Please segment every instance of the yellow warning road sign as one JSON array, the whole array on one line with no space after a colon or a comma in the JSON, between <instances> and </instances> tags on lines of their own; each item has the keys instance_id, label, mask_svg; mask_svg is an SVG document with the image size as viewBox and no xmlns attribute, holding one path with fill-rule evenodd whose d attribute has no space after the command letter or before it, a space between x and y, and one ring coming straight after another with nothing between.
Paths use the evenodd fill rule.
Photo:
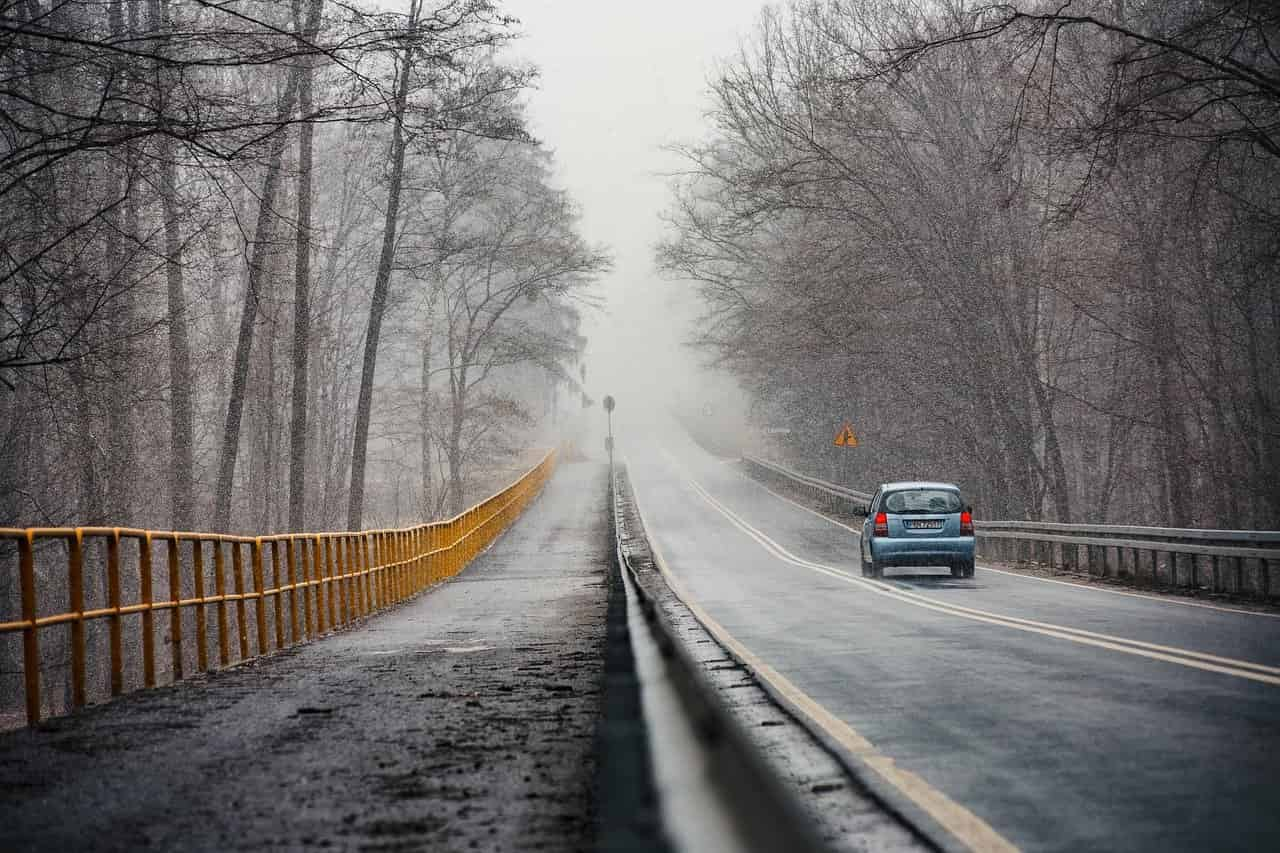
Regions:
<instances>
[{"instance_id":1,"label":"yellow warning road sign","mask_svg":"<svg viewBox=\"0 0 1280 853\"><path fill-rule=\"evenodd\" d=\"M834 442L836 446L848 447L853 448L858 446L858 440L850 423L846 420L835 437Z\"/></svg>"}]
</instances>

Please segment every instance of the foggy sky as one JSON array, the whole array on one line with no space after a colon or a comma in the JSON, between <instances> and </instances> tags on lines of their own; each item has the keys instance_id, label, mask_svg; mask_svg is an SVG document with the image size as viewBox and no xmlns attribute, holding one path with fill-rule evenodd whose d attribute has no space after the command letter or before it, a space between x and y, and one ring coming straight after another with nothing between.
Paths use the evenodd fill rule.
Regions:
<instances>
[{"instance_id":1,"label":"foggy sky","mask_svg":"<svg viewBox=\"0 0 1280 853\"><path fill-rule=\"evenodd\" d=\"M671 299L676 286L659 280L653 266L653 247L661 233L660 213L669 203L668 179L662 175L681 167L680 159L660 149L665 144L702 138L706 84L718 64L733 53L762 8L756 0L650 0L643 2L584 0L509 0L504 8L521 20L524 36L513 53L541 67L540 89L529 94L530 118L535 133L556 154L559 180L583 209L582 232L589 241L609 244L615 255L615 271L602 282L605 312L586 318L588 390L597 400L608 392L621 397L640 384L660 388L685 371L688 355L678 350L689 298Z\"/></svg>"}]
</instances>

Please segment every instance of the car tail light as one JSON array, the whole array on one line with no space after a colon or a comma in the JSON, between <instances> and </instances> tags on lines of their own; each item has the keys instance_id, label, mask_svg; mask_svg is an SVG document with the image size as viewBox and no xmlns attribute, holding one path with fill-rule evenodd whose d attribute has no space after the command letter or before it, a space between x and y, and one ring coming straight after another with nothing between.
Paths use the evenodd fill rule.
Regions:
<instances>
[{"instance_id":1,"label":"car tail light","mask_svg":"<svg viewBox=\"0 0 1280 853\"><path fill-rule=\"evenodd\" d=\"M886 512L879 512L874 519L874 526L873 535L887 537L889 534L887 516Z\"/></svg>"},{"instance_id":2,"label":"car tail light","mask_svg":"<svg viewBox=\"0 0 1280 853\"><path fill-rule=\"evenodd\" d=\"M970 536L974 535L974 528L971 513L968 511L963 511L960 515L960 534L963 536Z\"/></svg>"}]
</instances>

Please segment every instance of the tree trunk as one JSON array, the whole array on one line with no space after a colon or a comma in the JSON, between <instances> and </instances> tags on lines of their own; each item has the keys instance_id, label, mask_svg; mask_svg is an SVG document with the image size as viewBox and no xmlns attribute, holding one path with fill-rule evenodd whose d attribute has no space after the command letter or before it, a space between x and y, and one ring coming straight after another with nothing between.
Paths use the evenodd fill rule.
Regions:
<instances>
[{"instance_id":1,"label":"tree trunk","mask_svg":"<svg viewBox=\"0 0 1280 853\"><path fill-rule=\"evenodd\" d=\"M171 522L175 530L190 530L193 525L194 438L192 381L186 313L186 303L181 262L182 248L176 200L175 166L171 158L172 145L166 144L167 151L162 155L161 193L165 225L170 395L170 431L171 457L170 468Z\"/></svg>"},{"instance_id":2,"label":"tree trunk","mask_svg":"<svg viewBox=\"0 0 1280 853\"><path fill-rule=\"evenodd\" d=\"M449 464L449 496L450 514L456 515L462 512L465 507L461 437L465 410L461 400L456 397L452 409L452 420L447 453Z\"/></svg>"},{"instance_id":3,"label":"tree trunk","mask_svg":"<svg viewBox=\"0 0 1280 853\"><path fill-rule=\"evenodd\" d=\"M78 515L84 525L95 526L107 523L103 516L98 477L98 465L94 457L96 453L94 430L94 417L89 385L81 361L73 361L69 366L69 372L75 391L75 402L77 438L87 459L80 467L78 486Z\"/></svg>"},{"instance_id":4,"label":"tree trunk","mask_svg":"<svg viewBox=\"0 0 1280 853\"><path fill-rule=\"evenodd\" d=\"M171 525L176 530L191 530L194 519L194 427L191 365L182 264L182 246L176 185L175 146L170 138L162 137L159 150L161 203L165 232L165 263L167 294L169 371L170 387L170 434L171 456L169 468L169 480L171 503ZM163 27L164 16L162 0L149 0L149 29L155 33ZM163 116L168 89L166 85L159 93L162 101L158 109Z\"/></svg>"},{"instance_id":5,"label":"tree trunk","mask_svg":"<svg viewBox=\"0 0 1280 853\"><path fill-rule=\"evenodd\" d=\"M1033 376L1032 380L1034 393L1045 438L1045 464L1047 485L1054 504L1057 523L1071 523L1069 485L1055 423L1053 403L1038 376Z\"/></svg>"},{"instance_id":6,"label":"tree trunk","mask_svg":"<svg viewBox=\"0 0 1280 853\"><path fill-rule=\"evenodd\" d=\"M241 315L216 488L214 520L215 532L230 532L232 497L242 418L257 309L257 296L262 283L265 266L264 256L282 165L282 154L289 135L280 130L272 141L260 201L253 244L250 249L248 282ZM284 124L293 113L297 90L297 72L290 73L277 118L278 123Z\"/></svg>"},{"instance_id":7,"label":"tree trunk","mask_svg":"<svg viewBox=\"0 0 1280 853\"><path fill-rule=\"evenodd\" d=\"M261 476L256 478L255 487L259 493L257 502L261 512L261 520L256 529L266 532L276 532L275 521L277 508L279 504L277 438L276 361L275 334L268 334L259 353L265 356L265 367L261 366L258 387L263 393L263 397L254 397L262 408L255 413L262 438L258 446L261 450ZM273 310L271 328L275 328ZM268 294L269 299L276 294Z\"/></svg>"},{"instance_id":8,"label":"tree trunk","mask_svg":"<svg viewBox=\"0 0 1280 853\"><path fill-rule=\"evenodd\" d=\"M124 222L117 225L123 237L107 250L108 256L117 255L118 262L108 264L120 275L119 295L110 324L112 339L109 350L110 366L108 382L106 454L107 458L106 499L118 524L135 525L142 523L133 515L133 483L140 479L134 451L133 419L129 404L139 380L134 364L132 335L136 310L134 288L138 286L132 254L136 254L140 233L139 213L133 183L138 167L137 147L130 141L124 148L124 173L120 181L124 202ZM113 0L108 14L113 38L124 40L127 33L137 33L137 11L134 5L129 6L127 28L119 0ZM125 92L134 90L133 73L121 60L119 66ZM131 107L117 118L128 121L133 115Z\"/></svg>"},{"instance_id":9,"label":"tree trunk","mask_svg":"<svg viewBox=\"0 0 1280 853\"><path fill-rule=\"evenodd\" d=\"M1166 353L1162 352L1157 355L1159 410L1162 432L1160 446L1162 469L1167 485L1169 524L1174 527L1188 527L1192 524L1190 461L1186 431L1183 414L1175 398L1175 390L1171 360Z\"/></svg>"},{"instance_id":10,"label":"tree trunk","mask_svg":"<svg viewBox=\"0 0 1280 853\"><path fill-rule=\"evenodd\" d=\"M306 474L308 363L310 340L310 249L312 221L312 171L314 126L307 118L313 110L312 95L313 65L308 59L299 73L299 109L304 121L300 127L297 190L297 208L295 279L295 308L294 312L290 438L290 494L288 531L299 532L306 527ZM305 27L307 43L313 43L318 32L323 8L323 0L311 0ZM295 21L295 26L302 30L302 21Z\"/></svg>"},{"instance_id":11,"label":"tree trunk","mask_svg":"<svg viewBox=\"0 0 1280 853\"><path fill-rule=\"evenodd\" d=\"M1169 290L1172 285L1158 278L1159 260L1155 252L1159 247L1147 244L1151 252L1146 258L1143 280L1149 299L1151 344L1155 362L1157 390L1157 411L1160 433L1158 474L1165 488L1167 524L1174 527L1188 527L1192 521L1192 506L1189 445L1184 418L1177 392L1173 371L1177 358L1177 327Z\"/></svg>"},{"instance_id":12,"label":"tree trunk","mask_svg":"<svg viewBox=\"0 0 1280 853\"><path fill-rule=\"evenodd\" d=\"M381 325L386 304L395 252L395 244L407 142L403 124L413 63L412 46L405 49L398 75L394 107L394 121L390 151L390 173L381 252L371 301L362 368L352 455L347 528L354 531L360 529L362 522L368 435L371 418L373 384ZM416 26L418 6L416 0L411 7L409 23L410 30Z\"/></svg>"},{"instance_id":13,"label":"tree trunk","mask_svg":"<svg viewBox=\"0 0 1280 853\"><path fill-rule=\"evenodd\" d=\"M432 434L430 387L431 352L432 345L431 332L431 310L428 309L426 330L423 337L421 361L421 394L420 417L421 441L421 504L423 513L429 519L433 513L434 501L434 476L432 468Z\"/></svg>"}]
</instances>

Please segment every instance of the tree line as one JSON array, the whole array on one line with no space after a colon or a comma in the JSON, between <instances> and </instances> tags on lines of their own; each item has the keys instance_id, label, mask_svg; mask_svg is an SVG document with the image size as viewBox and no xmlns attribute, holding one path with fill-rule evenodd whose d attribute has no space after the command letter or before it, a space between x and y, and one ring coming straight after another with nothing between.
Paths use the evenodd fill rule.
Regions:
<instances>
[{"instance_id":1,"label":"tree line","mask_svg":"<svg viewBox=\"0 0 1280 853\"><path fill-rule=\"evenodd\" d=\"M410 0L401 12L331 0L18 0L0 4L0 517L7 526L120 525L260 533L369 526L441 516L485 495L580 387L580 314L593 280L610 267L608 254L581 238L574 201L554 184L552 157L528 131L521 100L537 71L504 58L519 25L491 0Z\"/></svg>"},{"instance_id":2,"label":"tree line","mask_svg":"<svg viewBox=\"0 0 1280 853\"><path fill-rule=\"evenodd\" d=\"M982 4L959 0L796 0L764 12L751 38L713 79L709 137L680 149L688 168L676 179L669 238L657 250L662 269L697 288L705 309L696 342L748 388L760 424L792 427L794 439L778 449L800 465L828 459L834 426L851 417L863 441L846 475L854 486L910 477L959 480L985 517L1195 526L1276 527L1280 507L1280 7L1243 0L1079 0Z\"/></svg>"}]
</instances>

